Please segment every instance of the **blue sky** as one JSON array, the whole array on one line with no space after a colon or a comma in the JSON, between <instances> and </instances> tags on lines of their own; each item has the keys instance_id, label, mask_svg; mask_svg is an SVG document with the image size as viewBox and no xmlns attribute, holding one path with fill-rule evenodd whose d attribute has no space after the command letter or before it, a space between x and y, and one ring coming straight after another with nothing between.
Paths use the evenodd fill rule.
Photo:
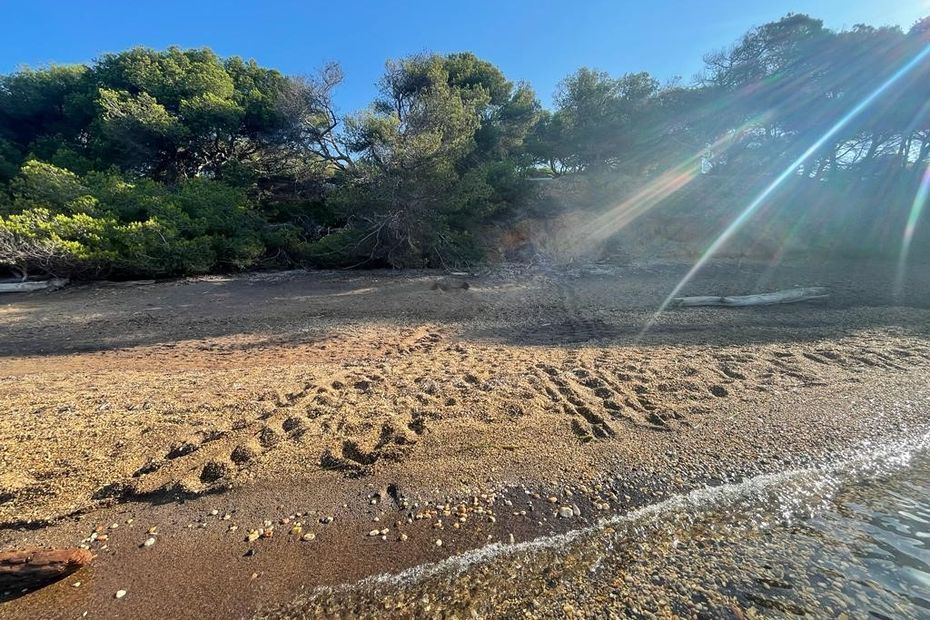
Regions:
<instances>
[{"instance_id":1,"label":"blue sky","mask_svg":"<svg viewBox=\"0 0 930 620\"><path fill-rule=\"evenodd\" d=\"M339 61L347 77L336 98L344 112L365 106L375 94L375 84L387 58L423 51L447 52L469 50L499 65L511 80L528 80L547 103L559 80L582 65L617 73L647 70L663 81L679 75L687 81L701 68L702 54L731 44L748 28L780 17L789 12L802 12L824 19L828 27L839 29L861 23L910 26L919 16L930 15L930 0L573 0L506 0L361 2L304 1L92 0L0 0L0 13L4 18L0 48L0 72L9 72L22 65L39 66L51 63L87 62L102 53L139 45L161 48L174 44L186 47L209 46L222 55L240 55L292 74L310 73L326 61Z\"/></svg>"}]
</instances>

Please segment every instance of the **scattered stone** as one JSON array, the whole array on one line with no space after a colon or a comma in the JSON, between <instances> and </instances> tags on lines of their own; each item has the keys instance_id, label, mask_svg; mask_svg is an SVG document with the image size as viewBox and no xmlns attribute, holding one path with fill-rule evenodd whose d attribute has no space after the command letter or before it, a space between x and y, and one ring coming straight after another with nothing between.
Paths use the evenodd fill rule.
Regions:
<instances>
[{"instance_id":1,"label":"scattered stone","mask_svg":"<svg viewBox=\"0 0 930 620\"><path fill-rule=\"evenodd\" d=\"M149 547L153 546L156 542L156 540L154 537L150 537L144 541L143 546L145 547Z\"/></svg>"},{"instance_id":2,"label":"scattered stone","mask_svg":"<svg viewBox=\"0 0 930 620\"><path fill-rule=\"evenodd\" d=\"M380 535L380 530L376 529L372 530L371 530L368 535L374 537L372 536L376 536Z\"/></svg>"},{"instance_id":3,"label":"scattered stone","mask_svg":"<svg viewBox=\"0 0 930 620\"><path fill-rule=\"evenodd\" d=\"M315 534L311 532L310 532L303 534L304 535L300 538L304 541L311 541L315 539Z\"/></svg>"},{"instance_id":4,"label":"scattered stone","mask_svg":"<svg viewBox=\"0 0 930 620\"><path fill-rule=\"evenodd\" d=\"M405 533L401 533L399 538L401 542L402 541L406 541L408 539L408 535Z\"/></svg>"},{"instance_id":5,"label":"scattered stone","mask_svg":"<svg viewBox=\"0 0 930 620\"><path fill-rule=\"evenodd\" d=\"M443 545L443 541L441 539L437 539L435 542L435 544L437 547L441 547Z\"/></svg>"},{"instance_id":6,"label":"scattered stone","mask_svg":"<svg viewBox=\"0 0 930 620\"><path fill-rule=\"evenodd\" d=\"M252 542L256 541L259 537L260 535L258 531L256 530L250 530L248 533L246 538L247 542Z\"/></svg>"},{"instance_id":7,"label":"scattered stone","mask_svg":"<svg viewBox=\"0 0 930 620\"><path fill-rule=\"evenodd\" d=\"M574 516L574 512L572 508L567 506L564 506L559 508L557 515L561 518L570 518Z\"/></svg>"},{"instance_id":8,"label":"scattered stone","mask_svg":"<svg viewBox=\"0 0 930 620\"><path fill-rule=\"evenodd\" d=\"M117 599L121 599L126 596L127 592L126 590L118 590L115 594L115 598Z\"/></svg>"}]
</instances>

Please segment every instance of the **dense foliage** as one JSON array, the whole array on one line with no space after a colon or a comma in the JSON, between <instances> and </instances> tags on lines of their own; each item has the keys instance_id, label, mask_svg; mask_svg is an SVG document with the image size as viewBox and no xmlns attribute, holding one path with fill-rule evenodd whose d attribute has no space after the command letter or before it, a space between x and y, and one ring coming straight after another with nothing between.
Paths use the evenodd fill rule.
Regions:
<instances>
[{"instance_id":1,"label":"dense foliage","mask_svg":"<svg viewBox=\"0 0 930 620\"><path fill-rule=\"evenodd\" d=\"M733 48L706 56L706 70L689 85L661 84L645 72L616 76L583 67L561 82L552 110L543 110L529 85L509 82L496 66L469 53L420 55L387 62L377 98L367 110L344 116L336 112L331 95L343 77L336 65L325 66L315 77L294 78L236 57L223 59L206 49L156 51L140 48L103 56L92 64L25 69L0 77L0 265L20 275L49 274L83 277L191 274L269 266L453 266L478 260L488 252L491 233L527 216L552 216L554 210L603 208L642 194L673 171L704 169L671 192L648 195L673 218L686 214L699 221L706 204L742 205L788 166L792 173L782 194L794 197L781 217L826 225L840 204L858 218L905 219L930 156L930 59L907 66L930 42L930 19L917 23L910 31L862 26L836 33L808 16L792 15L749 31ZM870 103L860 114L848 115L863 101Z\"/></svg>"}]
</instances>

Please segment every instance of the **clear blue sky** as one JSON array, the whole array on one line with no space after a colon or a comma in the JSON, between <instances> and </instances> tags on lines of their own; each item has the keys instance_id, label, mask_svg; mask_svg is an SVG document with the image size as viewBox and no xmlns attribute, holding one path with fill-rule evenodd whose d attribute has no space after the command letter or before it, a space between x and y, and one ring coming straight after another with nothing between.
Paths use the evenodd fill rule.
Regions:
<instances>
[{"instance_id":1,"label":"clear blue sky","mask_svg":"<svg viewBox=\"0 0 930 620\"><path fill-rule=\"evenodd\" d=\"M0 72L7 73L22 65L41 66L50 63L86 62L105 52L118 51L138 44L161 49L173 44L185 47L209 46L222 55L240 55L292 74L309 73L326 61L335 60L343 66L347 78L336 97L344 112L365 106L373 96L385 59L422 51L448 52L470 50L500 66L511 80L528 80L547 103L559 79L583 65L618 73L647 70L663 81L678 75L688 81L701 67L702 54L731 44L748 28L780 17L789 12L800 12L824 19L828 27L840 29L859 23L910 26L918 17L930 14L930 0L483 0L383 1L177 0L0 0L0 13L4 21L0 38Z\"/></svg>"}]
</instances>

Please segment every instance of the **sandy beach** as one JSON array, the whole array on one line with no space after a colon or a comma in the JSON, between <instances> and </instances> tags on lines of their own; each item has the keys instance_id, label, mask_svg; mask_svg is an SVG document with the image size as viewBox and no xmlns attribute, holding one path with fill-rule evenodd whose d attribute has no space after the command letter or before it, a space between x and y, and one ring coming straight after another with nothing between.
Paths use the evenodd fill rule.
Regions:
<instances>
[{"instance_id":1,"label":"sandy beach","mask_svg":"<svg viewBox=\"0 0 930 620\"><path fill-rule=\"evenodd\" d=\"M862 446L914 435L929 428L930 282L916 264L900 295L892 295L894 265L849 262L768 265L717 261L686 286L684 294L744 294L800 286L827 286L831 296L814 302L773 307L670 309L641 337L641 330L690 265L673 263L512 267L462 277L432 272L287 272L148 283L75 285L57 292L5 296L0 311L0 548L86 545L96 556L91 566L37 592L1 592L0 617L195 617L300 616L291 601L321 585L339 585L436 561L493 543L519 542L570 530L700 487L824 461ZM306 615L378 615L335 597L329 608ZM405 608L394 615L429 615L428 610Z\"/></svg>"}]
</instances>

